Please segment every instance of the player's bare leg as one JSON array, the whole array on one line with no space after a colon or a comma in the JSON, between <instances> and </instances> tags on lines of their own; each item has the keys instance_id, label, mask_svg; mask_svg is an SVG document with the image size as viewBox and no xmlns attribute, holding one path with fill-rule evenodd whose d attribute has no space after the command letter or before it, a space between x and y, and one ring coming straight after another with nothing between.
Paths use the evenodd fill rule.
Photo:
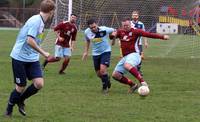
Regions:
<instances>
[{"instance_id":1,"label":"player's bare leg","mask_svg":"<svg viewBox=\"0 0 200 122\"><path fill-rule=\"evenodd\" d=\"M64 70L66 69L69 63L70 59L70 57L66 56L65 55L64 60L62 64L60 71L59 69L59 74L65 74Z\"/></svg>"},{"instance_id":2,"label":"player's bare leg","mask_svg":"<svg viewBox=\"0 0 200 122\"><path fill-rule=\"evenodd\" d=\"M145 58L144 56L144 52L142 52L140 53L141 59L142 59L140 63L137 67L138 70L141 75L143 76L143 74L141 70L142 64L142 60L146 59Z\"/></svg>"},{"instance_id":3,"label":"player's bare leg","mask_svg":"<svg viewBox=\"0 0 200 122\"><path fill-rule=\"evenodd\" d=\"M143 74L141 70L142 64L142 60L139 65L138 64L137 69L141 76L143 76Z\"/></svg>"},{"instance_id":4,"label":"player's bare leg","mask_svg":"<svg viewBox=\"0 0 200 122\"><path fill-rule=\"evenodd\" d=\"M128 63L125 63L124 65L125 69L131 73L140 83L142 85L146 84L146 86L148 86L146 82L144 80L142 76L137 69L137 67L135 67Z\"/></svg>"},{"instance_id":5,"label":"player's bare leg","mask_svg":"<svg viewBox=\"0 0 200 122\"><path fill-rule=\"evenodd\" d=\"M123 84L131 86L130 87L130 90L129 88L128 93L133 93L138 87L138 85L131 80L126 77L121 73L116 71L114 71L112 75L113 79L117 80L118 81Z\"/></svg>"},{"instance_id":6,"label":"player's bare leg","mask_svg":"<svg viewBox=\"0 0 200 122\"><path fill-rule=\"evenodd\" d=\"M24 103L26 99L35 94L44 86L44 83L43 78L35 78L31 81L33 81L33 84L32 84L22 93L20 97L20 101L17 103L19 112L24 116L26 116L25 108L25 104Z\"/></svg>"},{"instance_id":7,"label":"player's bare leg","mask_svg":"<svg viewBox=\"0 0 200 122\"><path fill-rule=\"evenodd\" d=\"M61 60L61 58L59 57L50 56L46 59L45 60L42 65L43 67L41 68L45 69L46 65L49 63L51 63L56 62Z\"/></svg>"},{"instance_id":8,"label":"player's bare leg","mask_svg":"<svg viewBox=\"0 0 200 122\"><path fill-rule=\"evenodd\" d=\"M111 88L110 77L108 75L107 70L107 66L103 64L100 64L100 70L97 70L96 72L97 76L101 79L102 83L102 91L105 95L106 94L108 93L108 89Z\"/></svg>"},{"instance_id":9,"label":"player's bare leg","mask_svg":"<svg viewBox=\"0 0 200 122\"><path fill-rule=\"evenodd\" d=\"M26 87L21 87L17 85L16 85L15 89L14 89L10 95L10 96L6 110L5 115L7 117L11 117L12 115L14 105L19 103L21 94L22 94L25 88Z\"/></svg>"}]
</instances>

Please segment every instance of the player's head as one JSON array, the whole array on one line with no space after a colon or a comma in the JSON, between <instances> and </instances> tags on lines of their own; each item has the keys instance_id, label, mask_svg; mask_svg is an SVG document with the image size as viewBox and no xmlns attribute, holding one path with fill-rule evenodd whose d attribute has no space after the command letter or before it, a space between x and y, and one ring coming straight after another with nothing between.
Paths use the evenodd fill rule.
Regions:
<instances>
[{"instance_id":1,"label":"player's head","mask_svg":"<svg viewBox=\"0 0 200 122\"><path fill-rule=\"evenodd\" d=\"M122 23L122 28L127 31L129 31L131 28L131 21L129 20L132 20L128 17L124 17L126 18L123 18Z\"/></svg>"},{"instance_id":2,"label":"player's head","mask_svg":"<svg viewBox=\"0 0 200 122\"><path fill-rule=\"evenodd\" d=\"M70 22L73 23L75 23L77 20L77 15L75 14L71 14L70 18Z\"/></svg>"},{"instance_id":3,"label":"player's head","mask_svg":"<svg viewBox=\"0 0 200 122\"><path fill-rule=\"evenodd\" d=\"M53 0L43 0L40 5L40 11L46 14L49 14L49 18L50 18L54 15L55 3Z\"/></svg>"},{"instance_id":4,"label":"player's head","mask_svg":"<svg viewBox=\"0 0 200 122\"><path fill-rule=\"evenodd\" d=\"M139 19L139 12L137 11L133 11L132 14L132 18L135 22L136 21Z\"/></svg>"},{"instance_id":5,"label":"player's head","mask_svg":"<svg viewBox=\"0 0 200 122\"><path fill-rule=\"evenodd\" d=\"M97 32L98 30L98 25L96 24L96 20L94 19L89 19L87 22L88 25L92 32Z\"/></svg>"}]
</instances>

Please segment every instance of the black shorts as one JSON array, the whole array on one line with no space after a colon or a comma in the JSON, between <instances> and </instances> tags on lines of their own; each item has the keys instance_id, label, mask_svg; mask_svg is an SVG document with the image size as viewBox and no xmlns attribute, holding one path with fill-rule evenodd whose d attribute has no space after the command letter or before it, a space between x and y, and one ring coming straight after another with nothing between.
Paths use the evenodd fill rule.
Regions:
<instances>
[{"instance_id":1,"label":"black shorts","mask_svg":"<svg viewBox=\"0 0 200 122\"><path fill-rule=\"evenodd\" d=\"M12 65L14 80L15 83L20 86L26 86L27 82L26 80L28 77L28 80L31 80L35 78L41 78L43 77L41 67L39 61L33 62L25 62L13 59L12 60Z\"/></svg>"},{"instance_id":2,"label":"black shorts","mask_svg":"<svg viewBox=\"0 0 200 122\"><path fill-rule=\"evenodd\" d=\"M102 53L102 54L97 56L93 56L93 59L94 67L96 71L100 70L100 64L106 65L108 68L110 64L110 60L111 52L104 52L106 53Z\"/></svg>"}]
</instances>

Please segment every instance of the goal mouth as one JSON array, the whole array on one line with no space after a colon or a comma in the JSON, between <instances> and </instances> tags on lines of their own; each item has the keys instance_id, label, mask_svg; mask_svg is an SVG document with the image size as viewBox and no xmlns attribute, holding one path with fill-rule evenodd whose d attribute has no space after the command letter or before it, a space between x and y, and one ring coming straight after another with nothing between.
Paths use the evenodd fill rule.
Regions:
<instances>
[{"instance_id":1,"label":"goal mouth","mask_svg":"<svg viewBox=\"0 0 200 122\"><path fill-rule=\"evenodd\" d=\"M148 48L143 48L146 57L167 58L200 58L200 26L199 6L200 4L199 0L193 0L182 2L173 3L173 0L163 1L127 1L123 3L119 0L115 0L114 5L112 0L110 1L100 0L81 0L77 1L73 0L71 4L69 4L69 0L56 0L56 6L57 6L54 17L50 26L53 27L60 22L68 20L70 11L71 6L71 13L75 13L78 17L77 26L79 29L77 41L78 44L80 49L74 50L73 55L82 55L84 40L84 36L83 32L88 27L86 23L88 19L92 17L96 18L98 24L100 25L116 28L120 28L122 19L125 15L131 17L132 12L135 10L139 10L139 20L144 23L146 31L156 32L156 28L157 23L168 23L172 25L175 24L177 28L173 29L172 27L165 26L167 27L162 30L168 31L166 30L172 29L175 34L170 34L170 40L164 42L160 40L149 39L149 44ZM42 45L48 52L54 53L54 43L56 39L56 35L52 29L48 29L47 35ZM120 56L120 53L118 45L112 47L112 56ZM168 19L169 21L160 22L159 17L163 17L164 20ZM186 15L182 14L186 10Z\"/></svg>"}]
</instances>

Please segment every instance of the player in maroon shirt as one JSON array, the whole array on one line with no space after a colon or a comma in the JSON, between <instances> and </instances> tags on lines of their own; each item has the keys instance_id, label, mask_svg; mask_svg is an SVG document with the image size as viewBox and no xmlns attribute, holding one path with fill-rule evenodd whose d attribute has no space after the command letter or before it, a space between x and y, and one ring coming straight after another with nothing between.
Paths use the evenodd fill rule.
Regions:
<instances>
[{"instance_id":1,"label":"player in maroon shirt","mask_svg":"<svg viewBox=\"0 0 200 122\"><path fill-rule=\"evenodd\" d=\"M65 70L68 65L69 61L70 61L71 53L74 49L75 42L77 33L77 28L75 24L76 20L77 20L77 16L74 14L72 14L70 18L70 21L65 21L58 24L54 29L55 33L56 31L57 36L55 48L55 56L51 56L46 59L43 64L43 69L49 63L56 62L61 60L61 58L64 58L64 60L60 70L59 69L59 74L65 74L64 70Z\"/></svg>"},{"instance_id":2,"label":"player in maroon shirt","mask_svg":"<svg viewBox=\"0 0 200 122\"><path fill-rule=\"evenodd\" d=\"M131 80L124 76L124 75L127 71L131 73L140 83L142 85L148 86L138 71L137 68L141 61L141 57L137 50L139 50L138 46L138 42L141 36L152 38L161 39L165 40L169 39L169 36L167 35L163 35L152 33L146 32L140 29L135 29L131 28L131 22L129 18L125 18L122 22L122 28L118 29L117 31L112 33L112 36L116 38L119 38L121 45L119 46L121 46L123 58L118 62L112 75L113 78L121 83L125 84L130 86L129 93L131 93L135 91L138 87L138 85Z\"/></svg>"}]
</instances>

